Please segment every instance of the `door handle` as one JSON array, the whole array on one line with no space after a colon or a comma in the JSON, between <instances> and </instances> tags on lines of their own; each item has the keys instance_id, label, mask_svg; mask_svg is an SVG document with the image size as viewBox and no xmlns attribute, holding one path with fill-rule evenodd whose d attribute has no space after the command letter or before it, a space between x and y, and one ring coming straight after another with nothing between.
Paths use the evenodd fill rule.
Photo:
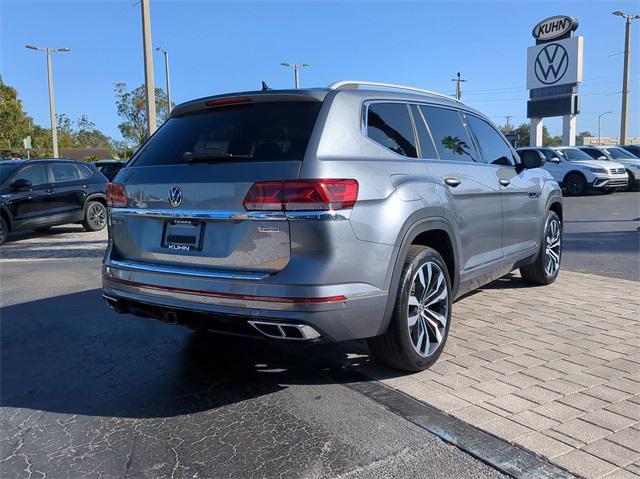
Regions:
<instances>
[{"instance_id":1,"label":"door handle","mask_svg":"<svg viewBox=\"0 0 640 479\"><path fill-rule=\"evenodd\" d=\"M456 178L450 178L445 178L445 180L444 180L447 185L452 187L456 187L461 184L461 180L460 180Z\"/></svg>"},{"instance_id":2,"label":"door handle","mask_svg":"<svg viewBox=\"0 0 640 479\"><path fill-rule=\"evenodd\" d=\"M47 189L46 192L47 194L51 194L55 192L54 191L53 189Z\"/></svg>"},{"instance_id":3,"label":"door handle","mask_svg":"<svg viewBox=\"0 0 640 479\"><path fill-rule=\"evenodd\" d=\"M510 181L505 179L500 179L499 181L501 185L506 187L506 186L510 185Z\"/></svg>"},{"instance_id":4,"label":"door handle","mask_svg":"<svg viewBox=\"0 0 640 479\"><path fill-rule=\"evenodd\" d=\"M85 184L82 186L84 189L87 189L89 186Z\"/></svg>"}]
</instances>

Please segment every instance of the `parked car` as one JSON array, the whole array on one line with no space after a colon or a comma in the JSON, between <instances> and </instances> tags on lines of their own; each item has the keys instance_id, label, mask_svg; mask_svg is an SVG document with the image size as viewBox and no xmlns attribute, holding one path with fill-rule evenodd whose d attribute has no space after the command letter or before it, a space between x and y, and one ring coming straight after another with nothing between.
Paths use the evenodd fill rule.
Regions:
<instances>
[{"instance_id":1,"label":"parked car","mask_svg":"<svg viewBox=\"0 0 640 479\"><path fill-rule=\"evenodd\" d=\"M542 155L545 161L544 167L565 190L570 195L584 195L588 190L610 192L627 186L628 177L623 165L615 163L607 163L593 159L580 149L573 147L525 147L516 149L522 158L529 156Z\"/></svg>"},{"instance_id":2,"label":"parked car","mask_svg":"<svg viewBox=\"0 0 640 479\"><path fill-rule=\"evenodd\" d=\"M640 145L634 144L636 145L621 145L621 147L638 157L640 158Z\"/></svg>"},{"instance_id":3,"label":"parked car","mask_svg":"<svg viewBox=\"0 0 640 479\"><path fill-rule=\"evenodd\" d=\"M98 160L93 163L98 170L106 177L108 181L112 181L118 172L122 169L126 162L121 160L112 159L110 160Z\"/></svg>"},{"instance_id":4,"label":"parked car","mask_svg":"<svg viewBox=\"0 0 640 479\"><path fill-rule=\"evenodd\" d=\"M0 161L0 245L5 241L9 232L30 229L45 230L52 226L68 223L81 223L87 231L96 231L105 227L107 221L106 200L106 179L90 164L72 160L52 159L42 160L12 160Z\"/></svg>"},{"instance_id":5,"label":"parked car","mask_svg":"<svg viewBox=\"0 0 640 479\"><path fill-rule=\"evenodd\" d=\"M451 325L452 300L519 267L525 282L548 285L556 279L561 259L563 200L560 188L539 159L521 160L500 132L484 115L449 97L427 91L375 83L343 81L323 89L275 90L229 94L199 99L178 105L161 128L142 146L108 190L110 210L109 244L103 263L103 294L107 304L117 311L221 333L258 336L281 341L341 341L367 337L372 353L379 361L399 369L418 372L436 361L443 349Z\"/></svg>"},{"instance_id":6,"label":"parked car","mask_svg":"<svg viewBox=\"0 0 640 479\"><path fill-rule=\"evenodd\" d=\"M628 174L628 189L632 190L636 190L640 188L640 159L630 152L620 147L599 146L589 145L587 146L581 146L580 149L595 159L610 161L614 161L619 164L622 164Z\"/></svg>"}]
</instances>

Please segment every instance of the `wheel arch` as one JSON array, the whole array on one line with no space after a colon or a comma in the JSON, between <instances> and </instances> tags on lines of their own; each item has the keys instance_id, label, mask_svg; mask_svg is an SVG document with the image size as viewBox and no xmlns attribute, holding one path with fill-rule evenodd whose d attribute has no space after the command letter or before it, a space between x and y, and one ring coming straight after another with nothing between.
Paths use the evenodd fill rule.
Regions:
<instances>
[{"instance_id":1,"label":"wheel arch","mask_svg":"<svg viewBox=\"0 0 640 479\"><path fill-rule=\"evenodd\" d=\"M3 205L0 209L0 217L2 217L5 221L10 231L12 228L13 221L11 215L7 209Z\"/></svg>"},{"instance_id":2,"label":"wheel arch","mask_svg":"<svg viewBox=\"0 0 640 479\"><path fill-rule=\"evenodd\" d=\"M584 181L588 181L587 178L583 172L579 170L572 170L568 172L567 172L564 177L563 180L563 185L566 181L566 180L570 175L577 174L581 176L586 180Z\"/></svg>"},{"instance_id":3,"label":"wheel arch","mask_svg":"<svg viewBox=\"0 0 640 479\"><path fill-rule=\"evenodd\" d=\"M419 245L433 248L443 256L451 280L454 298L459 284L459 275L458 270L459 256L453 228L445 218L427 218L417 221L407 228L402 238L399 249L393 264L393 271L389 287L388 297L384 315L378 334L385 333L392 316L404 263L409 247L413 245Z\"/></svg>"},{"instance_id":4,"label":"wheel arch","mask_svg":"<svg viewBox=\"0 0 640 479\"><path fill-rule=\"evenodd\" d=\"M107 199L105 194L101 193L95 193L88 196L87 197L84 202L83 211L86 212L87 207L89 203L93 201L97 201L101 203L106 207L107 207Z\"/></svg>"}]
</instances>

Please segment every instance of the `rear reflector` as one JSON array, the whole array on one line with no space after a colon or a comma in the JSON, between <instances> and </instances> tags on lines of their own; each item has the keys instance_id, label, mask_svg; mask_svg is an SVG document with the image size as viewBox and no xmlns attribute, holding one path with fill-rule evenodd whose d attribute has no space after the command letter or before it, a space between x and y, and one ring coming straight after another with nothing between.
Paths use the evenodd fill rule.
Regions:
<instances>
[{"instance_id":1,"label":"rear reflector","mask_svg":"<svg viewBox=\"0 0 640 479\"><path fill-rule=\"evenodd\" d=\"M315 179L308 180L272 181L254 183L247 194L243 203L246 210L251 211L277 210L284 211L334 210L347 209L354 207L358 193L358 181L351 179Z\"/></svg>"},{"instance_id":2,"label":"rear reflector","mask_svg":"<svg viewBox=\"0 0 640 479\"><path fill-rule=\"evenodd\" d=\"M233 97L231 98L226 98L210 100L206 102L206 106L213 107L229 105L235 104L248 103L252 101L250 97Z\"/></svg>"},{"instance_id":3,"label":"rear reflector","mask_svg":"<svg viewBox=\"0 0 640 479\"><path fill-rule=\"evenodd\" d=\"M103 275L104 280L125 285L155 290L168 291L184 294L202 296L244 300L251 301L256 301L297 304L304 303L326 303L346 301L347 297L344 295L340 295L324 297L283 297L265 296L249 295L204 291L170 287L145 284L121 279L114 277Z\"/></svg>"},{"instance_id":4,"label":"rear reflector","mask_svg":"<svg viewBox=\"0 0 640 479\"><path fill-rule=\"evenodd\" d=\"M127 198L125 192L125 185L120 183L107 183L107 202L108 206L113 207L127 207Z\"/></svg>"}]
</instances>

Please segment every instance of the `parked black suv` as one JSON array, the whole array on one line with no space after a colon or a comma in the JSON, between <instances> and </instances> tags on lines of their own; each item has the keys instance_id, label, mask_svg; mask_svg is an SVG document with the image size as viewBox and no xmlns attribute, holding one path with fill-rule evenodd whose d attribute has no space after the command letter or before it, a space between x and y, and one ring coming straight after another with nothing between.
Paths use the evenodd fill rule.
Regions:
<instances>
[{"instance_id":1,"label":"parked black suv","mask_svg":"<svg viewBox=\"0 0 640 479\"><path fill-rule=\"evenodd\" d=\"M96 231L105 227L107 219L106 212L106 190L107 180L93 165L73 160L55 159L43 160L12 160L0 161L0 245L4 242L9 232L28 229L45 230L51 226L68 223L82 223L86 231Z\"/></svg>"},{"instance_id":2,"label":"parked black suv","mask_svg":"<svg viewBox=\"0 0 640 479\"><path fill-rule=\"evenodd\" d=\"M126 162L121 160L112 159L110 160L99 160L93 163L96 168L110 181L113 181L117 173L122 169Z\"/></svg>"}]
</instances>

